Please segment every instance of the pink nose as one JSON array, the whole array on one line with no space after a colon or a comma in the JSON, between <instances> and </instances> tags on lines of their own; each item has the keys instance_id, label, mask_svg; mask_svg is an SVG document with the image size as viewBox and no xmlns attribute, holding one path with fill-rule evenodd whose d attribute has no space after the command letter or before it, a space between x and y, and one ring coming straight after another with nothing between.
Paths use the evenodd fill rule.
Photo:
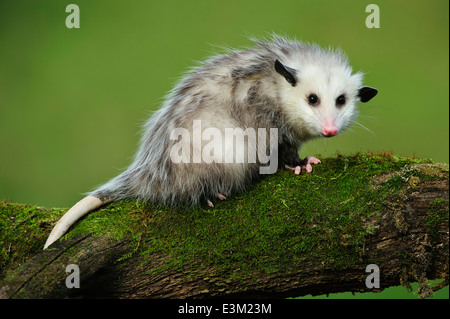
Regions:
<instances>
[{"instance_id":1,"label":"pink nose","mask_svg":"<svg viewBox=\"0 0 450 319\"><path fill-rule=\"evenodd\" d=\"M322 127L322 129L321 131L323 136L327 137L331 137L337 135L338 131L338 129L336 127L332 126L330 127Z\"/></svg>"}]
</instances>

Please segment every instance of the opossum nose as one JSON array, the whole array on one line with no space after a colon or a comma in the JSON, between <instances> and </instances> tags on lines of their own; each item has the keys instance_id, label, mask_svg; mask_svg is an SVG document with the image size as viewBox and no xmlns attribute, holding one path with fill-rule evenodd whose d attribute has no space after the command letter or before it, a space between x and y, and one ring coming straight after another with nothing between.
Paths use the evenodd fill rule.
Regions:
<instances>
[{"instance_id":1,"label":"opossum nose","mask_svg":"<svg viewBox=\"0 0 450 319\"><path fill-rule=\"evenodd\" d=\"M326 137L331 137L337 135L338 131L338 129L336 127L332 126L323 126L321 130L322 135Z\"/></svg>"}]
</instances>

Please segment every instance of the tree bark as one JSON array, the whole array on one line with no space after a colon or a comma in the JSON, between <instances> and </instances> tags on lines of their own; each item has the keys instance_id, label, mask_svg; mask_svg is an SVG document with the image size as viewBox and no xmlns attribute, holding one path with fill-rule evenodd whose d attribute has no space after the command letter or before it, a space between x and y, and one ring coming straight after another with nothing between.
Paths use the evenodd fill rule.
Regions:
<instances>
[{"instance_id":1,"label":"tree bark","mask_svg":"<svg viewBox=\"0 0 450 319\"><path fill-rule=\"evenodd\" d=\"M144 256L133 254L129 237L118 241L105 236L95 237L88 235L60 242L33 257L27 262L8 274L0 284L0 298L212 298L240 298L275 298L325 294L348 291L353 292L368 292L379 291L385 288L410 282L419 282L419 295L423 297L431 296L433 288L427 285L427 279L444 279L436 289L448 284L449 254L449 224L445 219L430 220L427 216L434 210L436 200L444 198L446 202L444 209L448 212L449 183L448 178L436 180L421 181L406 191L399 200L385 202L381 215L363 222L372 225L374 232L366 238L364 257L361 262L339 270L327 268L315 261L304 262L298 269L289 272L261 273L252 278L235 280L215 269L204 269L193 264L184 267L182 271L178 269L165 269L160 267L169 256L159 253ZM380 269L380 288L371 288L366 287L366 279L371 273L366 272L366 266L373 261ZM65 282L71 280L72 271L66 272L66 266L76 264L80 270L79 276L80 280L79 288L68 288ZM151 245L151 238L141 238L139 245ZM119 259L127 254L128 258Z\"/></svg>"}]
</instances>

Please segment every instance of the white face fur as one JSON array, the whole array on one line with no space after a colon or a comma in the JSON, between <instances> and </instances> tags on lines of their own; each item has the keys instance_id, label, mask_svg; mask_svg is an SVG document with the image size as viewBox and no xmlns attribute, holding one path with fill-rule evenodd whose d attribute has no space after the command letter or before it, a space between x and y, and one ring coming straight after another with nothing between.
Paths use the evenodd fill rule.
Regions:
<instances>
[{"instance_id":1,"label":"white face fur","mask_svg":"<svg viewBox=\"0 0 450 319\"><path fill-rule=\"evenodd\" d=\"M305 136L315 137L320 136L331 137L336 135L349 126L354 120L358 113L357 104L360 100L359 91L361 87L362 77L361 73L352 74L352 70L348 65L340 63L328 64L324 65L323 63L302 65L283 66L289 74L283 73L287 81L281 81L281 93L286 111L290 113L290 117L300 133ZM374 97L376 90L369 88ZM288 77L294 76L293 80Z\"/></svg>"}]
</instances>

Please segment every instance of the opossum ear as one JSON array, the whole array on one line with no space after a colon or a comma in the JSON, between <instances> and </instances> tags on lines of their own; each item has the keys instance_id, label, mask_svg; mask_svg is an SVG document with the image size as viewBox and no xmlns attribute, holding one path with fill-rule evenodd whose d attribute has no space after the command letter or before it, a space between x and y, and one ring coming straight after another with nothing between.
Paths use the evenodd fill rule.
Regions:
<instances>
[{"instance_id":1,"label":"opossum ear","mask_svg":"<svg viewBox=\"0 0 450 319\"><path fill-rule=\"evenodd\" d=\"M297 71L284 65L277 59L275 62L275 70L280 74L284 76L288 83L289 83L293 86L295 86L297 82L295 75Z\"/></svg>"},{"instance_id":2,"label":"opossum ear","mask_svg":"<svg viewBox=\"0 0 450 319\"><path fill-rule=\"evenodd\" d=\"M374 88L370 87L360 87L358 91L358 97L359 97L361 102L367 102L373 98L378 92L379 91Z\"/></svg>"}]
</instances>

